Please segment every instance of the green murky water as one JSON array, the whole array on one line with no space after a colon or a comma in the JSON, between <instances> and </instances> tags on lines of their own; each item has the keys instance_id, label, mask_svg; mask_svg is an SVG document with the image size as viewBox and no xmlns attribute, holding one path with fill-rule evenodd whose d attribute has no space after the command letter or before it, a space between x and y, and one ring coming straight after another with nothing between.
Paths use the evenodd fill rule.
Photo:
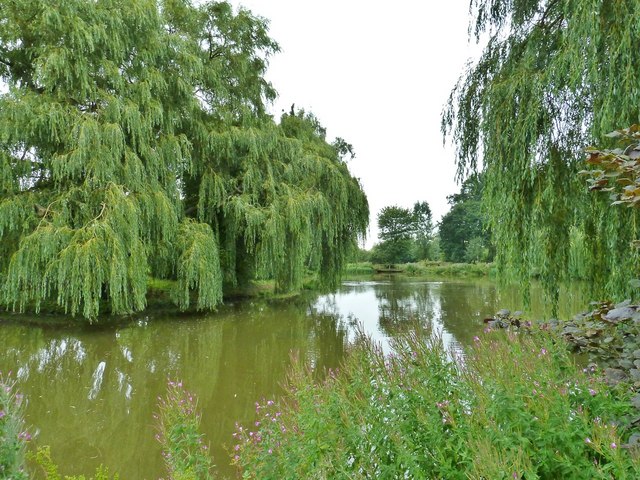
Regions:
<instances>
[{"instance_id":1,"label":"green murky water","mask_svg":"<svg viewBox=\"0 0 640 480\"><path fill-rule=\"evenodd\" d=\"M518 309L519 298L515 292L500 293L490 282L403 282L389 281L347 282L334 294L282 303L244 302L226 306L214 315L176 318L143 318L123 325L103 327L33 327L0 320L0 372L12 371L28 401L26 415L38 445L50 445L53 459L60 464L62 474L91 474L100 463L119 473L122 480L155 479L165 475L156 436L154 415L158 396L164 393L167 378L180 379L197 395L204 430L220 472L232 478L235 472L228 466L226 446L231 445L235 421L247 424L253 421L254 402L280 396L292 350L320 370L339 365L352 334L357 319L368 333L388 350L388 339L406 328L427 323L442 331L443 341L454 347L469 343L482 327L482 319L503 307ZM579 310L584 303L578 300L562 303L567 313ZM544 315L541 303L534 294L532 308L535 316Z\"/></svg>"}]
</instances>

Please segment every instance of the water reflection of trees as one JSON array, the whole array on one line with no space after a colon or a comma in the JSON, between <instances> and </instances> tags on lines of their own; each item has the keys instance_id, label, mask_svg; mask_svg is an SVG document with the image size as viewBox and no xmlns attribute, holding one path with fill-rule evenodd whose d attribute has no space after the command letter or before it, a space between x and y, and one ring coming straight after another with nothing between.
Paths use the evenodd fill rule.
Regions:
<instances>
[{"instance_id":1,"label":"water reflection of trees","mask_svg":"<svg viewBox=\"0 0 640 480\"><path fill-rule=\"evenodd\" d=\"M413 328L418 325L425 326L434 318L439 308L439 299L434 295L430 283L424 283L392 282L388 284L379 284L374 286L375 296L378 301L379 319L380 328L389 336L393 336L409 328Z\"/></svg>"},{"instance_id":2,"label":"water reflection of trees","mask_svg":"<svg viewBox=\"0 0 640 480\"><path fill-rule=\"evenodd\" d=\"M51 445L54 458L62 463L62 474L87 472L102 463L121 473L122 478L158 478L162 471L153 418L157 396L163 394L167 377L179 378L197 395L205 432L211 443L216 462L223 467L227 456L221 444L231 444L235 420L248 423L254 418L254 401L279 394L290 363L290 352L294 350L321 370L337 366L344 354L347 333L339 319L329 315L307 316L304 305L280 305L276 308L258 302L232 308L214 317L152 322L93 331L83 329L61 330L6 325L0 326L0 371L18 371L21 389L29 400L27 412L28 422L41 428L39 443Z\"/></svg>"},{"instance_id":3,"label":"water reflection of trees","mask_svg":"<svg viewBox=\"0 0 640 480\"><path fill-rule=\"evenodd\" d=\"M460 343L467 344L472 341L473 336L477 335L482 325L482 319L491 316L500 308L497 306L498 294L494 285L487 282L457 283L450 282L440 284L440 294L442 310L442 323L445 329L453 334Z\"/></svg>"},{"instance_id":4,"label":"water reflection of trees","mask_svg":"<svg viewBox=\"0 0 640 480\"><path fill-rule=\"evenodd\" d=\"M380 326L388 336L393 336L406 329L413 328L417 325L436 327L440 325L461 343L467 343L477 334L482 323L482 319L495 313L498 295L493 284L480 282L468 283L440 282L428 282L416 283L399 281L386 285L377 285L374 290L379 303L379 318Z\"/></svg>"}]
</instances>

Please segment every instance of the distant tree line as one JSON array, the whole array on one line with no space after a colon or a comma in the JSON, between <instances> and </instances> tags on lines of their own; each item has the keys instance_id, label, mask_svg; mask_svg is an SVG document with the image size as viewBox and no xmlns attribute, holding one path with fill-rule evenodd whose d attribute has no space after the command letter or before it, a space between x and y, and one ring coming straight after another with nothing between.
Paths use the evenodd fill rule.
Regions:
<instances>
[{"instance_id":1,"label":"distant tree line","mask_svg":"<svg viewBox=\"0 0 640 480\"><path fill-rule=\"evenodd\" d=\"M483 185L482 176L475 174L464 181L459 192L448 197L451 208L438 225L434 225L431 210L427 202L416 202L412 209L395 206L384 207L378 215L377 220L379 232L379 241L369 253L361 252L359 259L379 264L397 264L415 262L423 260L473 263L492 261L494 254L494 249L491 243L491 234L487 226L481 204Z\"/></svg>"}]
</instances>

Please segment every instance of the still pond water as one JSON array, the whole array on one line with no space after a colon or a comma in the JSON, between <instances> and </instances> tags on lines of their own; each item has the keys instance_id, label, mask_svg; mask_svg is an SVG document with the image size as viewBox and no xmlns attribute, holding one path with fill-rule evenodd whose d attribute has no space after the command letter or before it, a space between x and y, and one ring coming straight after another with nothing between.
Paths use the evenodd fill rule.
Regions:
<instances>
[{"instance_id":1,"label":"still pond water","mask_svg":"<svg viewBox=\"0 0 640 480\"><path fill-rule=\"evenodd\" d=\"M276 303L246 301L226 306L214 315L176 318L146 317L120 325L80 327L25 326L0 318L0 372L12 372L28 401L26 412L27 422L36 434L35 444L51 446L52 457L60 466L61 474L91 474L100 463L119 473L122 480L155 479L165 475L153 417L158 396L164 394L167 378L181 379L189 390L196 394L202 415L202 426L220 472L229 477L235 476L228 464L227 446L231 445L235 421L246 425L254 421L254 402L281 396L292 350L320 370L337 367L353 334L357 319L368 333L388 351L390 338L407 327L429 324L442 332L443 340L455 349L467 345L482 328L482 319L505 307L517 309L520 302L515 291L500 291L491 282L417 282L382 280L346 282L333 294ZM585 303L576 298L574 303L562 302L567 312L577 312ZM533 316L546 315L534 294L532 305Z\"/></svg>"}]
</instances>

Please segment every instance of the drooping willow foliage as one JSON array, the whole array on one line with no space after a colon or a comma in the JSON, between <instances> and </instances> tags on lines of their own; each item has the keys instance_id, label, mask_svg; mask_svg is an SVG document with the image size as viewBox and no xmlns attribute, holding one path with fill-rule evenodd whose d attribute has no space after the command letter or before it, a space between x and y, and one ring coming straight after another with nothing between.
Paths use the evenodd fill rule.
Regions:
<instances>
[{"instance_id":1,"label":"drooping willow foliage","mask_svg":"<svg viewBox=\"0 0 640 480\"><path fill-rule=\"evenodd\" d=\"M74 315L93 318L103 311L118 314L142 310L146 304L148 276L177 280L172 299L182 308L213 309L222 300L223 286L246 282L258 275L275 278L280 291L299 288L304 268L317 267L325 284L335 281L347 251L365 231L368 219L366 196L341 159L342 148L328 144L314 116L294 111L277 124L266 113L265 104L275 98L275 89L263 78L269 56L279 49L267 34L267 21L241 9L235 12L227 2L211 2L195 8L188 0L51 0L0 1L0 74L7 87L0 97L0 299L7 308L39 311L47 301Z\"/></svg>"},{"instance_id":2,"label":"drooping willow foliage","mask_svg":"<svg viewBox=\"0 0 640 480\"><path fill-rule=\"evenodd\" d=\"M458 173L461 178L473 171L484 170L486 179L484 199L489 215L500 270L505 278L519 279L525 287L532 274L539 274L552 299L557 303L559 283L566 278L570 259L578 259L584 264L575 269L584 272L595 295L623 296L629 293L628 281L638 268L638 255L629 249L629 242L637 238L637 209L611 209L607 198L588 194L585 181L576 174L584 167L585 148L590 145L607 145L605 134L617 128L638 122L640 103L640 29L636 20L640 15L640 3L635 0L470 0L473 19L471 30L477 39L488 40L482 55L476 64L470 66L453 91L442 118L443 134L452 136L458 150Z\"/></svg>"}]
</instances>

